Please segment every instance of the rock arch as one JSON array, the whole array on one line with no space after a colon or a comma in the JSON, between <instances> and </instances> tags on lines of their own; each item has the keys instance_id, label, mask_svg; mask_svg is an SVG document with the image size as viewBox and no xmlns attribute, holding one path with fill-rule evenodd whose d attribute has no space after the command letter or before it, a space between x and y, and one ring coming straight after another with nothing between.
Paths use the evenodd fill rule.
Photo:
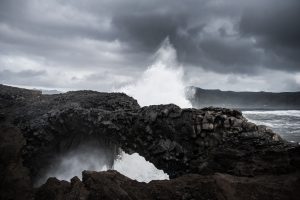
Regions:
<instances>
[{"instance_id":1,"label":"rock arch","mask_svg":"<svg viewBox=\"0 0 300 200\"><path fill-rule=\"evenodd\" d=\"M247 121L239 111L220 108L188 109L182 109L172 104L143 107L141 108L133 98L121 93L103 93L88 91L69 92L64 94L54 95L43 95L39 92L0 85L0 173L1 181L0 198L7 199L30 199L33 192L31 182L48 163L56 152L64 151L83 140L94 139L99 140L108 150L108 154L115 155L114 148L121 148L128 153L137 152L151 162L158 168L164 170L172 178L187 174L212 174L219 172L239 176L272 175L272 180L277 180L275 175L296 172L300 167L300 145L288 143L270 130L263 126L258 126Z\"/></svg>"},{"instance_id":2,"label":"rock arch","mask_svg":"<svg viewBox=\"0 0 300 200\"><path fill-rule=\"evenodd\" d=\"M151 162L158 168L163 170L173 178L187 173L210 174L217 172L224 172L235 175L244 176L251 176L264 173L276 173L293 170L296 166L289 165L292 158L288 152L294 148L270 130L263 126L258 126L247 121L239 111L221 108L189 109L182 109L173 104L152 106L140 108L136 101L124 94L116 93L101 93L89 91L82 91L50 96L40 94L39 99L27 104L16 109L17 116L14 121L15 125L19 127L27 142L23 150L24 165L30 169L32 176L36 176L39 170L48 164L47 160L58 151L63 151L81 140L94 139L101 141L108 150L107 154L113 156L117 153L116 149L121 148L128 153L137 152ZM279 167L273 167L275 161Z\"/></svg>"}]
</instances>

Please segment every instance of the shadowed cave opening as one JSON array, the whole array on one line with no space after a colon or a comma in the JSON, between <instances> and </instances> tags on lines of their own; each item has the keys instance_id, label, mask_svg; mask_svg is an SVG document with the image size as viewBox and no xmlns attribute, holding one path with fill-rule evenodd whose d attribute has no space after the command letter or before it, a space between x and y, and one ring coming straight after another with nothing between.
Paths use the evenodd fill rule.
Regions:
<instances>
[{"instance_id":1,"label":"shadowed cave opening","mask_svg":"<svg viewBox=\"0 0 300 200\"><path fill-rule=\"evenodd\" d=\"M105 171L111 169L117 170L122 174L132 179L142 182L149 182L152 180L160 180L169 179L169 176L162 170L157 169L155 166L137 153L127 154L116 144L107 139L92 136L84 137L78 134L75 138L61 140L56 146L56 153L51 155L46 162L48 164L39 170L38 174L34 179L34 186L38 187L46 182L48 178L55 177L60 180L64 180L68 181L75 176L82 178L82 171L86 170L97 171Z\"/></svg>"}]
</instances>

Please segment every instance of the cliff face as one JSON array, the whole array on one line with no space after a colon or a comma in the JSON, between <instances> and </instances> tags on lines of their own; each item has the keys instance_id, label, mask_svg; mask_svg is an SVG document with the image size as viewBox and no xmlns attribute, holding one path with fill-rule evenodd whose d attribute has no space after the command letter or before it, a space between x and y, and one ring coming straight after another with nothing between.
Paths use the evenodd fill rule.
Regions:
<instances>
[{"instance_id":1,"label":"cliff face","mask_svg":"<svg viewBox=\"0 0 300 200\"><path fill-rule=\"evenodd\" d=\"M193 91L193 95L190 96L190 100L193 106L197 108L202 108L208 106L219 106L228 108L249 109L271 109L275 110L282 109L300 109L300 92L284 92L280 93L264 92L235 92L231 91L211 90L207 90L195 87L191 87L188 89Z\"/></svg>"},{"instance_id":2,"label":"cliff face","mask_svg":"<svg viewBox=\"0 0 300 200\"><path fill-rule=\"evenodd\" d=\"M165 199L188 199L197 198L201 196L214 199L225 199L231 195L236 199L242 199L252 192L266 199L279 196L283 199L290 199L299 192L293 185L299 186L300 149L298 145L293 145L283 140L275 133L265 127L256 125L247 121L239 111L220 108L190 109L182 109L172 104L146 107L140 108L136 100L124 94L116 93L102 93L90 91L81 91L55 95L43 95L38 92L0 85L0 107L1 139L0 143L1 159L1 184L0 199L29 199L35 195L37 199L74 199L69 196L75 195L77 199L82 194L86 198L94 199L102 197L107 200L113 192L119 199L138 199L144 195L146 200L158 198ZM155 181L148 184L133 181L113 171L97 173L87 172L83 174L83 181L75 179L70 183L53 179L49 179L47 183L35 192L32 188L32 182L41 175L46 167L51 164L53 156L72 148L76 148L80 143L89 140L97 140L106 151L105 155L110 158L112 163L120 148L128 153L137 152L151 162L158 168L163 170L175 179L168 181ZM246 190L249 186L250 192L236 194L240 186ZM273 194L269 193L278 189L281 184L285 184L282 188ZM199 192L194 195L193 191L204 190L208 193ZM266 191L257 188L265 184ZM226 194L226 184L230 188L230 192ZM176 186L172 192L165 192ZM117 185L119 189L113 190ZM166 188L164 192L160 187ZM268 181L264 182L264 176ZM109 181L104 185L105 180Z\"/></svg>"}]
</instances>

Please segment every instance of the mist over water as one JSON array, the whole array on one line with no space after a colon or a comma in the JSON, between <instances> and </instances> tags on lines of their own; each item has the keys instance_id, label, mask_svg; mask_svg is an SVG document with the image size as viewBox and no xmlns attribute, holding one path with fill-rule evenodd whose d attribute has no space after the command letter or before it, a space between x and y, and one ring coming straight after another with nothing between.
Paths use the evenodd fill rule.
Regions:
<instances>
[{"instance_id":1,"label":"mist over water","mask_svg":"<svg viewBox=\"0 0 300 200\"><path fill-rule=\"evenodd\" d=\"M40 179L36 181L35 185L39 186L46 182L49 177L55 177L60 180L66 180L68 181L75 176L82 178L82 171L86 170L97 171L105 171L109 169L113 169L130 178L142 182L149 182L152 180L160 180L169 179L169 176L161 170L159 170L151 163L145 160L145 158L141 156L137 153L130 155L122 151L111 167L110 159L104 151L104 150L97 146L89 144L83 144L77 148L63 154L59 155L53 160L53 164L47 169L44 175Z\"/></svg>"},{"instance_id":2,"label":"mist over water","mask_svg":"<svg viewBox=\"0 0 300 200\"><path fill-rule=\"evenodd\" d=\"M52 165L48 167L46 171L42 177L37 181L36 185L40 185L44 183L49 177L55 177L60 180L69 180L73 177L77 175L80 179L82 171L86 170L101 171L109 169L111 166L108 156L100 146L96 143L87 142L79 145L78 147L57 155L52 161Z\"/></svg>"},{"instance_id":3,"label":"mist over water","mask_svg":"<svg viewBox=\"0 0 300 200\"><path fill-rule=\"evenodd\" d=\"M183 80L184 71L182 67L178 64L177 59L177 54L175 49L170 42L168 37L162 43L160 47L154 55L154 61L135 83L122 87L119 91L123 92L135 98L141 106L144 106L160 104L166 104L173 103L181 107L186 108L191 107L190 102L186 99L185 88L185 84Z\"/></svg>"}]
</instances>

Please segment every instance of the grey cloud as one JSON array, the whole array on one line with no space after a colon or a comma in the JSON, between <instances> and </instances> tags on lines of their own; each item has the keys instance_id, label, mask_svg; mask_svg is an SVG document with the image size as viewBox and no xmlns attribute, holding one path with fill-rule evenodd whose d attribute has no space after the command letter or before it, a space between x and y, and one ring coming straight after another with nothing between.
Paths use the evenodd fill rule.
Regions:
<instances>
[{"instance_id":1,"label":"grey cloud","mask_svg":"<svg viewBox=\"0 0 300 200\"><path fill-rule=\"evenodd\" d=\"M6 83L9 84L18 85L18 84L30 86L30 85L34 85L38 82L39 84L43 86L48 85L43 80L46 75L47 75L46 71L42 70L34 71L36 70L24 70L16 72L9 70L5 69L7 70L1 70L0 73L0 79Z\"/></svg>"},{"instance_id":2,"label":"grey cloud","mask_svg":"<svg viewBox=\"0 0 300 200\"><path fill-rule=\"evenodd\" d=\"M152 50L164 38L168 36L178 51L179 57L181 62L203 67L217 72L240 73L259 73L260 67L287 71L291 70L300 71L298 63L300 56L299 44L300 40L300 26L295 23L295 20L300 18L299 14L300 6L299 1L289 0L285 1L273 0L269 0L262 2L254 1L251 3L241 3L232 0L217 4L210 4L206 2L197 3L190 1L182 3L191 9L186 12L182 12L183 9L171 6L162 14L153 13L149 14L145 9L145 14L139 11L138 14L126 14L118 16L113 20L115 26L119 28L121 34L120 37L133 45L139 44L135 47L142 51ZM221 27L213 33L206 32L205 28L210 26L211 22L220 19L227 19L232 26L236 34L229 34L225 27ZM229 4L233 7L230 11ZM180 35L180 30L185 33ZM234 9L240 10L240 12L235 11Z\"/></svg>"},{"instance_id":3,"label":"grey cloud","mask_svg":"<svg viewBox=\"0 0 300 200\"><path fill-rule=\"evenodd\" d=\"M68 1L64 0L42 1L28 0L24 1L14 0L0 0L0 53L3 60L7 57L23 57L34 61L39 60L45 71L53 74L53 70L63 71L68 74L74 72L83 73L73 77L74 86L83 85L97 87L91 81L102 81L107 88L112 86L122 84L112 79L122 76L134 78L147 67L149 57L166 37L169 37L171 42L177 50L179 60L186 71L196 67L220 74L235 74L240 77L244 75L251 76L270 70L280 71L284 73L300 73L300 28L298 20L300 16L300 4L298 0L266 0L262 1L218 0L168 0L164 1L156 0L151 1L145 0L90 0L84 1L80 0ZM8 66L0 66L1 80L13 83L13 78L9 81L2 78L7 73ZM113 73L107 78L96 78L106 72ZM51 86L51 77L43 79L45 86L47 81ZM21 74L15 74L11 72L8 77L20 77ZM297 85L291 83L286 86L296 89ZM186 73L192 78L193 73ZM48 77L49 73L43 74ZM25 79L20 79L20 83ZM41 80L36 83L41 84Z\"/></svg>"},{"instance_id":4,"label":"grey cloud","mask_svg":"<svg viewBox=\"0 0 300 200\"><path fill-rule=\"evenodd\" d=\"M177 29L180 25L184 23L184 17L168 15L169 14L153 14L143 15L137 14L139 15L132 15L118 16L113 19L113 24L117 27L120 32L119 36L122 40L129 41L133 44L139 48L150 52L158 46L167 36L172 38L174 34L176 34Z\"/></svg>"},{"instance_id":5,"label":"grey cloud","mask_svg":"<svg viewBox=\"0 0 300 200\"><path fill-rule=\"evenodd\" d=\"M286 79L284 82L284 88L281 90L286 91L300 91L300 83L298 83L293 79Z\"/></svg>"},{"instance_id":6,"label":"grey cloud","mask_svg":"<svg viewBox=\"0 0 300 200\"><path fill-rule=\"evenodd\" d=\"M300 69L299 65L300 57L300 25L298 21L300 18L300 1L294 0L281 1L279 0L266 0L261 4L254 4L247 9L243 14L240 23L240 27L241 35L248 37L254 37L257 41L257 46L263 49L267 52L267 56L271 59L266 63L268 68L274 68L284 70L290 70L299 71ZM272 62L272 58L273 57L278 57L277 62Z\"/></svg>"},{"instance_id":7,"label":"grey cloud","mask_svg":"<svg viewBox=\"0 0 300 200\"><path fill-rule=\"evenodd\" d=\"M254 4L245 11L242 17L240 24L240 28L242 32L250 36L253 35L260 37L267 43L272 43L275 45L280 45L288 47L295 47L295 48L300 46L300 28L299 23L295 22L300 18L300 2L296 0L289 0L285 1L275 0L267 0L263 2L262 1L262 5L258 4Z\"/></svg>"}]
</instances>

